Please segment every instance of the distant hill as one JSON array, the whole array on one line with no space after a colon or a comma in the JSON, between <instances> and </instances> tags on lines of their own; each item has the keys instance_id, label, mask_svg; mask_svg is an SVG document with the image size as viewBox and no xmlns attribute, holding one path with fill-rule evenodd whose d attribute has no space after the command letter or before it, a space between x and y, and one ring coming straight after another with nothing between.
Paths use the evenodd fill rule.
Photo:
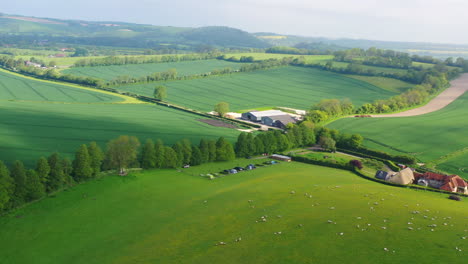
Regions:
<instances>
[{"instance_id":1,"label":"distant hill","mask_svg":"<svg viewBox=\"0 0 468 264\"><path fill-rule=\"evenodd\" d=\"M151 48L163 45L175 45L179 48L194 49L200 46L207 46L227 48L265 48L271 45L249 33L241 30L227 27L213 27L191 28L147 25L118 22L97 22L74 20L65 20L0 14L0 44L16 44L20 36L23 42L36 43L40 41L75 44L128 47L135 48ZM7 43L10 38L12 43Z\"/></svg>"}]
</instances>

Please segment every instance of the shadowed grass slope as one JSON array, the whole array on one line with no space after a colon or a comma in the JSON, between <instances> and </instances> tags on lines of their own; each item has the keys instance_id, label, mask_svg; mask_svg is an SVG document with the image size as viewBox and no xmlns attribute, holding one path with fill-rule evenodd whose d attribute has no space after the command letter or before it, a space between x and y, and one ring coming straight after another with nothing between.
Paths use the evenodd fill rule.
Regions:
<instances>
[{"instance_id":1,"label":"shadowed grass slope","mask_svg":"<svg viewBox=\"0 0 468 264\"><path fill-rule=\"evenodd\" d=\"M3 264L42 263L120 263L370 263L464 263L468 244L462 237L467 236L467 201L457 202L448 200L445 195L392 187L365 180L345 171L297 163L283 163L210 181L199 177L199 173L206 173L248 164L252 160L237 160L229 163L214 163L188 169L181 172L169 170L144 172L123 177L109 177L83 184L58 195L33 204L1 218L0 244L2 251L0 259ZM224 246L215 246L219 241L228 243Z\"/></svg>"}]
</instances>

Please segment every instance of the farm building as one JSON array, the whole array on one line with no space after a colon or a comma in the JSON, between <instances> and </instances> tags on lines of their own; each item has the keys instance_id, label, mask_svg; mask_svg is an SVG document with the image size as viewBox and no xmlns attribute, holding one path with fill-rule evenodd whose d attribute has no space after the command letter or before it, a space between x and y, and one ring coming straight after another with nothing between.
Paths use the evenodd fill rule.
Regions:
<instances>
[{"instance_id":1,"label":"farm building","mask_svg":"<svg viewBox=\"0 0 468 264\"><path fill-rule=\"evenodd\" d=\"M419 173L415 173L415 181L418 185L427 186L447 191L468 194L468 183L458 175L444 175L431 172L426 172L423 174Z\"/></svg>"},{"instance_id":2,"label":"farm building","mask_svg":"<svg viewBox=\"0 0 468 264\"><path fill-rule=\"evenodd\" d=\"M268 110L266 111L254 111L243 113L242 114L242 119L258 122L262 121L262 117L273 116L285 115L287 114L279 110Z\"/></svg>"},{"instance_id":3,"label":"farm building","mask_svg":"<svg viewBox=\"0 0 468 264\"><path fill-rule=\"evenodd\" d=\"M383 180L387 181L386 180L392 175L388 172L379 170L379 172L378 170L375 176L375 178Z\"/></svg>"},{"instance_id":4,"label":"farm building","mask_svg":"<svg viewBox=\"0 0 468 264\"><path fill-rule=\"evenodd\" d=\"M393 183L405 185L413 183L414 179L415 179L414 176L413 170L410 168L406 168L396 173L389 177L386 181L392 182Z\"/></svg>"},{"instance_id":5,"label":"farm building","mask_svg":"<svg viewBox=\"0 0 468 264\"><path fill-rule=\"evenodd\" d=\"M265 125L270 126L278 127L283 129L287 127L285 126L290 123L296 123L296 122L290 115L284 114L283 115L271 116L263 116L261 119L261 123Z\"/></svg>"},{"instance_id":6,"label":"farm building","mask_svg":"<svg viewBox=\"0 0 468 264\"><path fill-rule=\"evenodd\" d=\"M270 156L270 158L282 161L285 161L289 162L291 161L291 157L277 154L274 154Z\"/></svg>"}]
</instances>

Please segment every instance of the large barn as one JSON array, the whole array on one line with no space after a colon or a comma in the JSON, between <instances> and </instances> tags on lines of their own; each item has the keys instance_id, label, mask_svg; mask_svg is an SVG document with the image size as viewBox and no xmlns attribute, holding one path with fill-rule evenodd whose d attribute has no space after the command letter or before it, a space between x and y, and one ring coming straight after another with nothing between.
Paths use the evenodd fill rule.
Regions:
<instances>
[{"instance_id":1,"label":"large barn","mask_svg":"<svg viewBox=\"0 0 468 264\"><path fill-rule=\"evenodd\" d=\"M266 111L254 111L243 113L242 114L242 119L248 120L256 122L260 122L262 121L262 117L273 116L285 115L287 114L279 110L268 110Z\"/></svg>"},{"instance_id":2,"label":"large barn","mask_svg":"<svg viewBox=\"0 0 468 264\"><path fill-rule=\"evenodd\" d=\"M285 126L290 123L296 123L296 122L290 115L284 114L283 115L271 116L265 116L261 118L261 121L263 125L278 127L283 129L287 127Z\"/></svg>"}]
</instances>

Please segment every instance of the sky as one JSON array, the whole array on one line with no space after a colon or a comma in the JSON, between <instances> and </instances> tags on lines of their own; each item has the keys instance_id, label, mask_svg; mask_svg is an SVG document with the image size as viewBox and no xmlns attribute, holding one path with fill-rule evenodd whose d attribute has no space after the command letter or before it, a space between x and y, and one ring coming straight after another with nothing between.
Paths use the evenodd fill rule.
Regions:
<instances>
[{"instance_id":1,"label":"sky","mask_svg":"<svg viewBox=\"0 0 468 264\"><path fill-rule=\"evenodd\" d=\"M342 38L356 38L378 40L468 44L468 34L464 33L468 24L468 0L462 0L268 0L113 0L16 0L3 2L0 7L0 13L15 14L42 17L99 21L118 21L168 26L196 27L217 25L234 27L251 32L273 32L283 34L317 37Z\"/></svg>"}]
</instances>

